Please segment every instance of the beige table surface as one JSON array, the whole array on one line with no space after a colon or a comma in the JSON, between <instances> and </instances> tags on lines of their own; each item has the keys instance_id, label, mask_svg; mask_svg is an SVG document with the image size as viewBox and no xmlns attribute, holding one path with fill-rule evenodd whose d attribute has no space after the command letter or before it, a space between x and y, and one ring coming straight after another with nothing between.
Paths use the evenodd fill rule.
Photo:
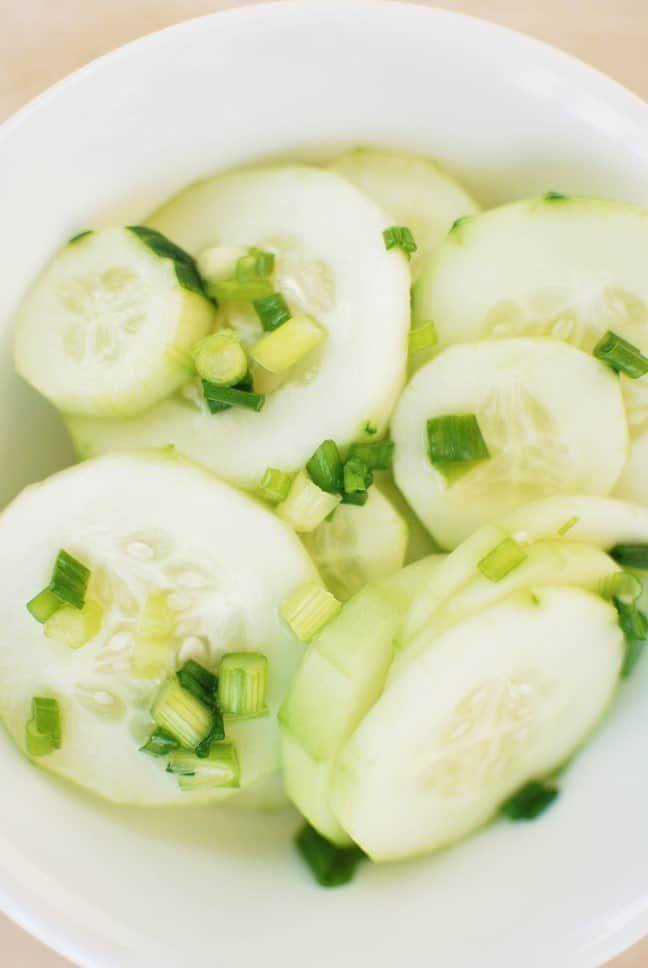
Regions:
<instances>
[{"instance_id":1,"label":"beige table surface","mask_svg":"<svg viewBox=\"0 0 648 968\"><path fill-rule=\"evenodd\" d=\"M238 5L249 5L253 0L0 0L0 121L48 85L97 56L142 34L190 17ZM573 53L601 69L648 99L648 0L439 0L438 6L483 17L526 32ZM63 968L70 963L49 951L0 915L0 968ZM614 962L614 968L648 968L648 939ZM413 0L423 4L428 0Z\"/></svg>"}]
</instances>

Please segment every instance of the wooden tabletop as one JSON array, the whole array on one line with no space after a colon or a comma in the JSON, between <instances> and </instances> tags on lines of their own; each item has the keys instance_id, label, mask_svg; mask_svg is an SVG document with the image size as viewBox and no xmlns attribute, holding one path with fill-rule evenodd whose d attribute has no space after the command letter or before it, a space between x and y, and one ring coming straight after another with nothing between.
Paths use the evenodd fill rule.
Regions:
<instances>
[{"instance_id":1,"label":"wooden tabletop","mask_svg":"<svg viewBox=\"0 0 648 968\"><path fill-rule=\"evenodd\" d=\"M139 36L187 18L235 6L250 5L254 0L0 0L0 121L54 81L101 54ZM436 5L426 0L413 0L482 17L524 31L581 57L648 99L648 0L440 0ZM5 968L64 968L70 964L42 946L0 915L0 964ZM614 968L648 968L648 939L615 961Z\"/></svg>"}]
</instances>

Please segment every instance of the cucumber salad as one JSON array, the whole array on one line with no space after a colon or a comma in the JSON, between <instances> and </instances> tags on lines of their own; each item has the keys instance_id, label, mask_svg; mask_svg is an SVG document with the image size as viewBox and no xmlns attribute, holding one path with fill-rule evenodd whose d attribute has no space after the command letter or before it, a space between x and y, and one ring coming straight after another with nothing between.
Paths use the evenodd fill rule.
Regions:
<instances>
[{"instance_id":1,"label":"cucumber salad","mask_svg":"<svg viewBox=\"0 0 648 968\"><path fill-rule=\"evenodd\" d=\"M294 805L303 817L296 846L320 885L348 883L360 861L401 860L452 845L494 820L531 821L569 793L569 763L622 693L648 635L644 584L648 560L648 212L612 201L547 194L486 211L435 162L394 151L361 149L321 166L279 165L220 173L182 191L138 225L82 230L56 253L25 296L15 322L14 355L17 372L61 412L80 463L24 490L2 513L0 715L13 742L36 765L116 804L155 807L227 802L232 808L265 810Z\"/></svg>"}]
</instances>

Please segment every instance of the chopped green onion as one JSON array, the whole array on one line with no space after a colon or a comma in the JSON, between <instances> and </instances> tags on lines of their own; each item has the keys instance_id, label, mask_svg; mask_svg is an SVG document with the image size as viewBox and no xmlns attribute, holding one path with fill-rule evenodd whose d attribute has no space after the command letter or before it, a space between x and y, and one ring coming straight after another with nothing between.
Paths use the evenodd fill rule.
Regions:
<instances>
[{"instance_id":1,"label":"chopped green onion","mask_svg":"<svg viewBox=\"0 0 648 968\"><path fill-rule=\"evenodd\" d=\"M329 841L307 823L296 837L295 841L298 852L309 868L319 884L324 887L336 887L349 883L352 879L359 863L367 858L364 852L358 847L340 848Z\"/></svg>"},{"instance_id":2,"label":"chopped green onion","mask_svg":"<svg viewBox=\"0 0 648 968\"><path fill-rule=\"evenodd\" d=\"M617 599L625 605L631 605L637 602L643 591L643 584L637 577L628 572L623 571L619 571L608 576L600 582L599 593L602 597L611 601Z\"/></svg>"},{"instance_id":3,"label":"chopped green onion","mask_svg":"<svg viewBox=\"0 0 648 968\"><path fill-rule=\"evenodd\" d=\"M278 328L262 337L251 349L251 356L254 361L268 371L275 374L283 373L291 368L321 344L326 337L326 331L311 317L305 314L293 317Z\"/></svg>"},{"instance_id":4,"label":"chopped green onion","mask_svg":"<svg viewBox=\"0 0 648 968\"><path fill-rule=\"evenodd\" d=\"M610 556L621 566L635 568L641 570L648 570L648 544L630 543L616 544L609 552Z\"/></svg>"},{"instance_id":5,"label":"chopped green onion","mask_svg":"<svg viewBox=\"0 0 648 968\"><path fill-rule=\"evenodd\" d=\"M210 708L214 707L216 700L216 694L218 683L217 677L211 672L193 659L189 659L177 672L177 677L182 687L193 695Z\"/></svg>"},{"instance_id":6,"label":"chopped green onion","mask_svg":"<svg viewBox=\"0 0 648 968\"><path fill-rule=\"evenodd\" d=\"M72 245L80 241L90 235L93 234L93 230L84 230L77 233L71 237L68 241L67 245Z\"/></svg>"},{"instance_id":7,"label":"chopped green onion","mask_svg":"<svg viewBox=\"0 0 648 968\"><path fill-rule=\"evenodd\" d=\"M169 671L175 648L173 639L169 637L165 638L159 637L148 638L138 635L134 642L130 661L132 674L137 678L154 679L160 677Z\"/></svg>"},{"instance_id":8,"label":"chopped green onion","mask_svg":"<svg viewBox=\"0 0 648 968\"><path fill-rule=\"evenodd\" d=\"M169 753L179 748L179 743L175 738L160 728L154 730L145 744L139 750L145 752L157 757L165 756Z\"/></svg>"},{"instance_id":9,"label":"chopped green onion","mask_svg":"<svg viewBox=\"0 0 648 968\"><path fill-rule=\"evenodd\" d=\"M238 282L243 283L248 282L252 280L269 276L273 273L275 265L275 257L273 253L251 248L249 254L245 255L238 259L235 270L235 275Z\"/></svg>"},{"instance_id":10,"label":"chopped green onion","mask_svg":"<svg viewBox=\"0 0 648 968\"><path fill-rule=\"evenodd\" d=\"M222 281L208 281L207 288L209 295L221 301L242 302L256 302L271 295L273 290L272 283L266 279L256 279L245 282L229 279Z\"/></svg>"},{"instance_id":11,"label":"chopped green onion","mask_svg":"<svg viewBox=\"0 0 648 968\"><path fill-rule=\"evenodd\" d=\"M27 609L37 621L43 624L61 607L61 600L47 587L40 592L26 604Z\"/></svg>"},{"instance_id":12,"label":"chopped green onion","mask_svg":"<svg viewBox=\"0 0 648 968\"><path fill-rule=\"evenodd\" d=\"M382 232L386 250L390 250L394 248L399 248L406 256L409 261L411 254L416 251L418 247L411 231L407 226L391 226Z\"/></svg>"},{"instance_id":13,"label":"chopped green onion","mask_svg":"<svg viewBox=\"0 0 648 968\"><path fill-rule=\"evenodd\" d=\"M245 253L241 247L220 245L211 247L202 251L197 258L197 268L200 275L206 282L223 282L232 278L235 274L238 261Z\"/></svg>"},{"instance_id":14,"label":"chopped green onion","mask_svg":"<svg viewBox=\"0 0 648 968\"><path fill-rule=\"evenodd\" d=\"M298 588L287 597L280 609L280 615L300 641L307 643L341 610L341 603L329 592L321 586L315 583L306 583Z\"/></svg>"},{"instance_id":15,"label":"chopped green onion","mask_svg":"<svg viewBox=\"0 0 648 968\"><path fill-rule=\"evenodd\" d=\"M607 331L594 348L593 355L617 372L621 372L633 379L637 379L648 373L648 360L638 348L612 331Z\"/></svg>"},{"instance_id":16,"label":"chopped green onion","mask_svg":"<svg viewBox=\"0 0 648 968\"><path fill-rule=\"evenodd\" d=\"M187 690L182 687L176 678L169 678L162 685L154 701L151 712L156 724L176 739L183 747L193 750L208 736L212 729L214 717L211 710Z\"/></svg>"},{"instance_id":17,"label":"chopped green onion","mask_svg":"<svg viewBox=\"0 0 648 968\"><path fill-rule=\"evenodd\" d=\"M267 468L263 475L259 485L260 495L266 500L274 504L278 504L285 500L290 490L292 479L291 475L287 474L276 468Z\"/></svg>"},{"instance_id":18,"label":"chopped green onion","mask_svg":"<svg viewBox=\"0 0 648 968\"><path fill-rule=\"evenodd\" d=\"M532 781L523 786L520 790L501 805L500 812L513 821L527 821L535 819L541 814L555 801L559 794L558 788L552 784L536 781Z\"/></svg>"},{"instance_id":19,"label":"chopped green onion","mask_svg":"<svg viewBox=\"0 0 648 968\"><path fill-rule=\"evenodd\" d=\"M509 536L504 539L492 550L478 562L478 569L486 578L493 582L498 582L504 578L527 558L527 554L513 538Z\"/></svg>"},{"instance_id":20,"label":"chopped green onion","mask_svg":"<svg viewBox=\"0 0 648 968\"><path fill-rule=\"evenodd\" d=\"M472 414L443 416L428 419L427 424L428 451L430 462L434 465L444 465L479 461L491 457L481 432L476 416Z\"/></svg>"},{"instance_id":21,"label":"chopped green onion","mask_svg":"<svg viewBox=\"0 0 648 968\"><path fill-rule=\"evenodd\" d=\"M138 633L145 638L166 638L174 634L177 617L175 612L171 608L166 594L155 592L148 594L143 607L138 626Z\"/></svg>"},{"instance_id":22,"label":"chopped green onion","mask_svg":"<svg viewBox=\"0 0 648 968\"><path fill-rule=\"evenodd\" d=\"M350 446L347 457L347 462L352 459L357 458L365 464L368 470L384 470L388 469L392 461L394 449L394 445L393 441L385 440L380 441L362 442L354 443Z\"/></svg>"},{"instance_id":23,"label":"chopped green onion","mask_svg":"<svg viewBox=\"0 0 648 968\"><path fill-rule=\"evenodd\" d=\"M346 492L342 494L342 499L341 503L356 506L363 506L367 503L368 497L368 492L366 491L359 491L347 493Z\"/></svg>"},{"instance_id":24,"label":"chopped green onion","mask_svg":"<svg viewBox=\"0 0 648 968\"><path fill-rule=\"evenodd\" d=\"M225 732L222 714L217 705L212 708L213 718L213 724L209 733L202 742L196 746L194 751L196 756L201 759L207 758L213 745L225 739Z\"/></svg>"},{"instance_id":25,"label":"chopped green onion","mask_svg":"<svg viewBox=\"0 0 648 968\"><path fill-rule=\"evenodd\" d=\"M316 450L306 464L306 469L312 481L323 490L329 493L337 493L343 488L343 463L336 443L331 439L326 439Z\"/></svg>"},{"instance_id":26,"label":"chopped green onion","mask_svg":"<svg viewBox=\"0 0 648 968\"><path fill-rule=\"evenodd\" d=\"M198 373L201 378L213 384L229 387L239 384L245 377L248 371L248 362L246 353L237 334L232 329L226 329L210 335L199 341L194 347L192 353L194 364Z\"/></svg>"},{"instance_id":27,"label":"chopped green onion","mask_svg":"<svg viewBox=\"0 0 648 968\"><path fill-rule=\"evenodd\" d=\"M279 292L275 292L253 300L255 310L259 318L263 328L267 332L271 332L278 328L291 318L291 312L283 296Z\"/></svg>"},{"instance_id":28,"label":"chopped green onion","mask_svg":"<svg viewBox=\"0 0 648 968\"><path fill-rule=\"evenodd\" d=\"M50 581L49 588L63 604L68 604L77 609L83 608L87 588L90 576L90 570L62 548L58 554Z\"/></svg>"},{"instance_id":29,"label":"chopped green onion","mask_svg":"<svg viewBox=\"0 0 648 968\"><path fill-rule=\"evenodd\" d=\"M223 713L238 718L255 718L267 715L266 694L268 660L264 654L253 652L225 653L219 666L218 695L219 704Z\"/></svg>"},{"instance_id":30,"label":"chopped green onion","mask_svg":"<svg viewBox=\"0 0 648 968\"><path fill-rule=\"evenodd\" d=\"M61 748L62 738L61 720L59 704L56 699L44 697L33 697L32 702L32 717L26 725L26 744L28 752L31 756L43 756Z\"/></svg>"},{"instance_id":31,"label":"chopped green onion","mask_svg":"<svg viewBox=\"0 0 648 968\"><path fill-rule=\"evenodd\" d=\"M213 744L207 757L200 758L182 751L172 752L170 756L167 771L177 776L180 788L185 791L225 787L239 787L240 770L235 748L228 742L220 742Z\"/></svg>"},{"instance_id":32,"label":"chopped green onion","mask_svg":"<svg viewBox=\"0 0 648 968\"><path fill-rule=\"evenodd\" d=\"M410 330L408 338L408 343L409 353L418 352L436 345L438 341L438 336L434 322L428 321L415 328Z\"/></svg>"},{"instance_id":33,"label":"chopped green onion","mask_svg":"<svg viewBox=\"0 0 648 968\"><path fill-rule=\"evenodd\" d=\"M581 519L577 516L572 516L557 530L557 534L562 536L566 535L579 521Z\"/></svg>"},{"instance_id":34,"label":"chopped green onion","mask_svg":"<svg viewBox=\"0 0 648 968\"><path fill-rule=\"evenodd\" d=\"M362 460L356 457L351 457L346 461L343 471L343 479L344 491L349 494L366 491L373 482L373 474Z\"/></svg>"},{"instance_id":35,"label":"chopped green onion","mask_svg":"<svg viewBox=\"0 0 648 968\"><path fill-rule=\"evenodd\" d=\"M265 395L234 387L222 387L202 379L203 393L209 409L213 413L218 413L227 408L236 407L260 412L265 402Z\"/></svg>"},{"instance_id":36,"label":"chopped green onion","mask_svg":"<svg viewBox=\"0 0 648 968\"><path fill-rule=\"evenodd\" d=\"M569 200L570 196L560 192L552 190L545 192L543 197L545 201L562 201Z\"/></svg>"},{"instance_id":37,"label":"chopped green onion","mask_svg":"<svg viewBox=\"0 0 648 968\"><path fill-rule=\"evenodd\" d=\"M621 672L622 678L627 678L636 664L643 650L648 633L648 617L637 608L636 601L630 604L615 596L612 600L617 611L619 623L626 641L626 650L624 662Z\"/></svg>"},{"instance_id":38,"label":"chopped green onion","mask_svg":"<svg viewBox=\"0 0 648 968\"><path fill-rule=\"evenodd\" d=\"M369 421L364 425L363 430L367 435L372 436L378 432L378 428L373 422Z\"/></svg>"},{"instance_id":39,"label":"chopped green onion","mask_svg":"<svg viewBox=\"0 0 648 968\"><path fill-rule=\"evenodd\" d=\"M301 471L295 476L287 497L282 503L277 506L277 514L299 533L307 533L316 529L328 516L340 502L340 496L324 491L313 482L305 471Z\"/></svg>"},{"instance_id":40,"label":"chopped green onion","mask_svg":"<svg viewBox=\"0 0 648 968\"><path fill-rule=\"evenodd\" d=\"M63 643L73 649L77 649L85 645L97 635L101 627L103 619L103 609L99 603L93 600L88 600L81 610L69 605L60 606L47 621L44 626L44 633L46 637Z\"/></svg>"},{"instance_id":41,"label":"chopped green onion","mask_svg":"<svg viewBox=\"0 0 648 968\"><path fill-rule=\"evenodd\" d=\"M645 640L635 639L626 639L626 647L623 665L621 671L621 677L625 679L630 677L643 652L645 645Z\"/></svg>"}]
</instances>

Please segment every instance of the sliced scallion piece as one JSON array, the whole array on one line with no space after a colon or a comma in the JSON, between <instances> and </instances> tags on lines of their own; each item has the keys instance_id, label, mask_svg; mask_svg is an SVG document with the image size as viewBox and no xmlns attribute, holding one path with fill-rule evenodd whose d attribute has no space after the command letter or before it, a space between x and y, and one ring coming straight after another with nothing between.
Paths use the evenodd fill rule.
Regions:
<instances>
[{"instance_id":1,"label":"sliced scallion piece","mask_svg":"<svg viewBox=\"0 0 648 968\"><path fill-rule=\"evenodd\" d=\"M382 231L386 250L390 250L394 248L399 248L406 256L409 261L411 254L417 250L418 246L410 229L405 226L392 226Z\"/></svg>"},{"instance_id":2,"label":"sliced scallion piece","mask_svg":"<svg viewBox=\"0 0 648 968\"><path fill-rule=\"evenodd\" d=\"M265 395L242 389L238 387L229 387L219 386L202 379L203 393L209 409L213 413L218 413L230 408L235 407L251 410L257 412L261 410L265 402Z\"/></svg>"},{"instance_id":3,"label":"sliced scallion piece","mask_svg":"<svg viewBox=\"0 0 648 968\"><path fill-rule=\"evenodd\" d=\"M256 718L267 715L266 694L268 660L264 654L253 652L239 652L224 654L219 667L218 692L219 705L223 714L242 719Z\"/></svg>"},{"instance_id":4,"label":"sliced scallion piece","mask_svg":"<svg viewBox=\"0 0 648 968\"><path fill-rule=\"evenodd\" d=\"M151 712L156 724L176 739L185 748L193 750L210 734L213 723L213 714L209 708L181 685L176 678L169 678L162 685L154 701Z\"/></svg>"},{"instance_id":5,"label":"sliced scallion piece","mask_svg":"<svg viewBox=\"0 0 648 968\"><path fill-rule=\"evenodd\" d=\"M255 362L271 373L280 374L290 369L323 342L326 337L326 331L311 317L304 313L293 317L271 332L266 333L251 349L250 354Z\"/></svg>"},{"instance_id":6,"label":"sliced scallion piece","mask_svg":"<svg viewBox=\"0 0 648 968\"><path fill-rule=\"evenodd\" d=\"M271 332L278 328L291 318L291 312L283 296L278 291L258 298L253 301L254 307L264 330L267 332Z\"/></svg>"},{"instance_id":7,"label":"sliced scallion piece","mask_svg":"<svg viewBox=\"0 0 648 968\"><path fill-rule=\"evenodd\" d=\"M648 617L638 609L636 602L628 603L617 597L613 597L612 601L617 611L619 624L624 634L626 645L626 650L621 675L624 679L629 677L642 653L648 636Z\"/></svg>"},{"instance_id":8,"label":"sliced scallion piece","mask_svg":"<svg viewBox=\"0 0 648 968\"><path fill-rule=\"evenodd\" d=\"M232 387L240 383L246 376L248 369L248 362L246 353L237 334L232 329L226 329L210 335L199 341L194 347L192 353L194 364L199 375L202 379L218 386Z\"/></svg>"},{"instance_id":9,"label":"sliced scallion piece","mask_svg":"<svg viewBox=\"0 0 648 968\"><path fill-rule=\"evenodd\" d=\"M359 442L351 444L347 456L347 461L354 459L358 459L364 463L368 470L387 470L391 464L393 458L394 448L394 442L386 439L381 441Z\"/></svg>"},{"instance_id":10,"label":"sliced scallion piece","mask_svg":"<svg viewBox=\"0 0 648 968\"><path fill-rule=\"evenodd\" d=\"M330 842L311 826L306 824L298 834L295 841L298 852L309 868L317 882L324 887L336 887L349 883L352 879L359 863L367 858L359 847L341 848Z\"/></svg>"},{"instance_id":11,"label":"sliced scallion piece","mask_svg":"<svg viewBox=\"0 0 648 968\"><path fill-rule=\"evenodd\" d=\"M342 493L342 504L347 504L357 506L363 506L367 503L368 497L368 492L366 491L359 491L347 493L348 492Z\"/></svg>"},{"instance_id":12,"label":"sliced scallion piece","mask_svg":"<svg viewBox=\"0 0 648 968\"><path fill-rule=\"evenodd\" d=\"M203 759L182 751L172 752L169 757L167 771L177 776L180 788L185 791L223 787L239 787L240 770L235 748L230 742L219 742L213 744L208 755Z\"/></svg>"},{"instance_id":13,"label":"sliced scallion piece","mask_svg":"<svg viewBox=\"0 0 648 968\"><path fill-rule=\"evenodd\" d=\"M58 554L50 581L49 588L61 603L68 604L77 609L83 608L87 588L90 576L90 570L83 564L62 548Z\"/></svg>"},{"instance_id":14,"label":"sliced scallion piece","mask_svg":"<svg viewBox=\"0 0 648 968\"><path fill-rule=\"evenodd\" d=\"M648 570L648 544L630 543L622 543L614 546L609 553L614 560L623 567L629 567L641 570Z\"/></svg>"},{"instance_id":15,"label":"sliced scallion piece","mask_svg":"<svg viewBox=\"0 0 648 968\"><path fill-rule=\"evenodd\" d=\"M163 730L158 728L152 732L147 741L139 750L145 752L157 757L165 756L171 752L179 748L179 743L175 738Z\"/></svg>"},{"instance_id":16,"label":"sliced scallion piece","mask_svg":"<svg viewBox=\"0 0 648 968\"><path fill-rule=\"evenodd\" d=\"M238 259L235 270L235 275L238 282L245 283L260 278L265 278L273 274L275 263L275 257L273 253L256 249L251 249L249 253Z\"/></svg>"},{"instance_id":17,"label":"sliced scallion piece","mask_svg":"<svg viewBox=\"0 0 648 968\"><path fill-rule=\"evenodd\" d=\"M223 281L208 281L207 290L210 296L220 301L243 302L250 302L255 303L272 295L273 287L269 279L259 278L243 282L233 279L227 279Z\"/></svg>"},{"instance_id":18,"label":"sliced scallion piece","mask_svg":"<svg viewBox=\"0 0 648 968\"><path fill-rule=\"evenodd\" d=\"M26 606L28 610L37 621L43 624L61 607L61 600L48 588L44 589L28 602Z\"/></svg>"},{"instance_id":19,"label":"sliced scallion piece","mask_svg":"<svg viewBox=\"0 0 648 968\"><path fill-rule=\"evenodd\" d=\"M103 618L103 609L99 603L93 600L87 600L81 610L69 605L60 606L50 617L44 625L44 633L46 637L61 642L74 649L82 647L94 638L100 630Z\"/></svg>"},{"instance_id":20,"label":"sliced scallion piece","mask_svg":"<svg viewBox=\"0 0 648 968\"><path fill-rule=\"evenodd\" d=\"M634 575L625 571L619 571L608 576L600 583L599 590L600 596L611 601L617 599L624 604L631 605L637 602L643 591L643 583Z\"/></svg>"},{"instance_id":21,"label":"sliced scallion piece","mask_svg":"<svg viewBox=\"0 0 648 968\"><path fill-rule=\"evenodd\" d=\"M225 739L225 732L222 714L218 706L216 705L212 707L213 723L210 731L203 741L196 746L194 751L196 756L201 759L207 758L213 745Z\"/></svg>"},{"instance_id":22,"label":"sliced scallion piece","mask_svg":"<svg viewBox=\"0 0 648 968\"><path fill-rule=\"evenodd\" d=\"M60 708L57 700L49 697L33 697L32 702L32 717L26 725L26 744L28 752L31 756L43 756L61 748L62 740L62 734Z\"/></svg>"},{"instance_id":23,"label":"sliced scallion piece","mask_svg":"<svg viewBox=\"0 0 648 968\"><path fill-rule=\"evenodd\" d=\"M291 475L287 474L280 470L275 468L267 468L262 477L259 486L260 495L264 499L274 504L278 504L285 500L289 493L292 481Z\"/></svg>"},{"instance_id":24,"label":"sliced scallion piece","mask_svg":"<svg viewBox=\"0 0 648 968\"><path fill-rule=\"evenodd\" d=\"M361 459L357 457L349 457L344 465L343 472L343 485L345 494L349 495L359 492L366 492L373 482L373 473Z\"/></svg>"},{"instance_id":25,"label":"sliced scallion piece","mask_svg":"<svg viewBox=\"0 0 648 968\"><path fill-rule=\"evenodd\" d=\"M561 536L565 535L578 523L580 519L576 516L572 516L557 530L557 534Z\"/></svg>"},{"instance_id":26,"label":"sliced scallion piece","mask_svg":"<svg viewBox=\"0 0 648 968\"><path fill-rule=\"evenodd\" d=\"M415 328L411 329L408 338L408 348L410 353L418 352L422 350L430 348L436 345L438 341L438 336L434 322L428 321Z\"/></svg>"},{"instance_id":27,"label":"sliced scallion piece","mask_svg":"<svg viewBox=\"0 0 648 968\"><path fill-rule=\"evenodd\" d=\"M285 600L280 609L280 615L300 641L307 643L341 610L341 603L329 592L321 586L315 583L306 583L298 588Z\"/></svg>"},{"instance_id":28,"label":"sliced scallion piece","mask_svg":"<svg viewBox=\"0 0 648 968\"><path fill-rule=\"evenodd\" d=\"M237 246L220 245L211 247L202 251L197 258L197 268L200 275L206 282L223 282L234 277L239 259L245 255L244 250Z\"/></svg>"},{"instance_id":29,"label":"sliced scallion piece","mask_svg":"<svg viewBox=\"0 0 648 968\"><path fill-rule=\"evenodd\" d=\"M559 794L558 788L553 784L535 781L531 781L501 805L500 812L513 821L527 821L535 819L542 813L555 801Z\"/></svg>"},{"instance_id":30,"label":"sliced scallion piece","mask_svg":"<svg viewBox=\"0 0 648 968\"><path fill-rule=\"evenodd\" d=\"M330 438L321 443L306 464L306 469L312 481L323 490L329 493L337 493L342 489L344 481L343 463L336 443Z\"/></svg>"},{"instance_id":31,"label":"sliced scallion piece","mask_svg":"<svg viewBox=\"0 0 648 968\"><path fill-rule=\"evenodd\" d=\"M616 372L620 372L632 379L637 379L648 373L648 360L637 347L612 331L607 331L594 348L594 356L609 366Z\"/></svg>"},{"instance_id":32,"label":"sliced scallion piece","mask_svg":"<svg viewBox=\"0 0 648 968\"><path fill-rule=\"evenodd\" d=\"M177 676L180 683L184 688L210 708L214 706L216 701L217 677L211 672L193 659L189 659L178 671Z\"/></svg>"},{"instance_id":33,"label":"sliced scallion piece","mask_svg":"<svg viewBox=\"0 0 648 968\"><path fill-rule=\"evenodd\" d=\"M328 516L340 502L340 496L324 491L313 482L305 471L300 471L295 477L291 485L287 498L277 506L277 514L295 530L300 533L307 533L316 529Z\"/></svg>"},{"instance_id":34,"label":"sliced scallion piece","mask_svg":"<svg viewBox=\"0 0 648 968\"><path fill-rule=\"evenodd\" d=\"M527 558L527 554L512 536L508 536L478 562L478 569L486 578L493 582L498 582L504 578Z\"/></svg>"},{"instance_id":35,"label":"sliced scallion piece","mask_svg":"<svg viewBox=\"0 0 648 968\"><path fill-rule=\"evenodd\" d=\"M363 430L367 435L371 436L375 435L378 431L378 427L371 421L367 421L364 426Z\"/></svg>"},{"instance_id":36,"label":"sliced scallion piece","mask_svg":"<svg viewBox=\"0 0 648 968\"><path fill-rule=\"evenodd\" d=\"M478 461L491 457L477 419L474 414L458 414L431 418L427 422L428 451L430 462L436 466L440 466Z\"/></svg>"}]
</instances>

